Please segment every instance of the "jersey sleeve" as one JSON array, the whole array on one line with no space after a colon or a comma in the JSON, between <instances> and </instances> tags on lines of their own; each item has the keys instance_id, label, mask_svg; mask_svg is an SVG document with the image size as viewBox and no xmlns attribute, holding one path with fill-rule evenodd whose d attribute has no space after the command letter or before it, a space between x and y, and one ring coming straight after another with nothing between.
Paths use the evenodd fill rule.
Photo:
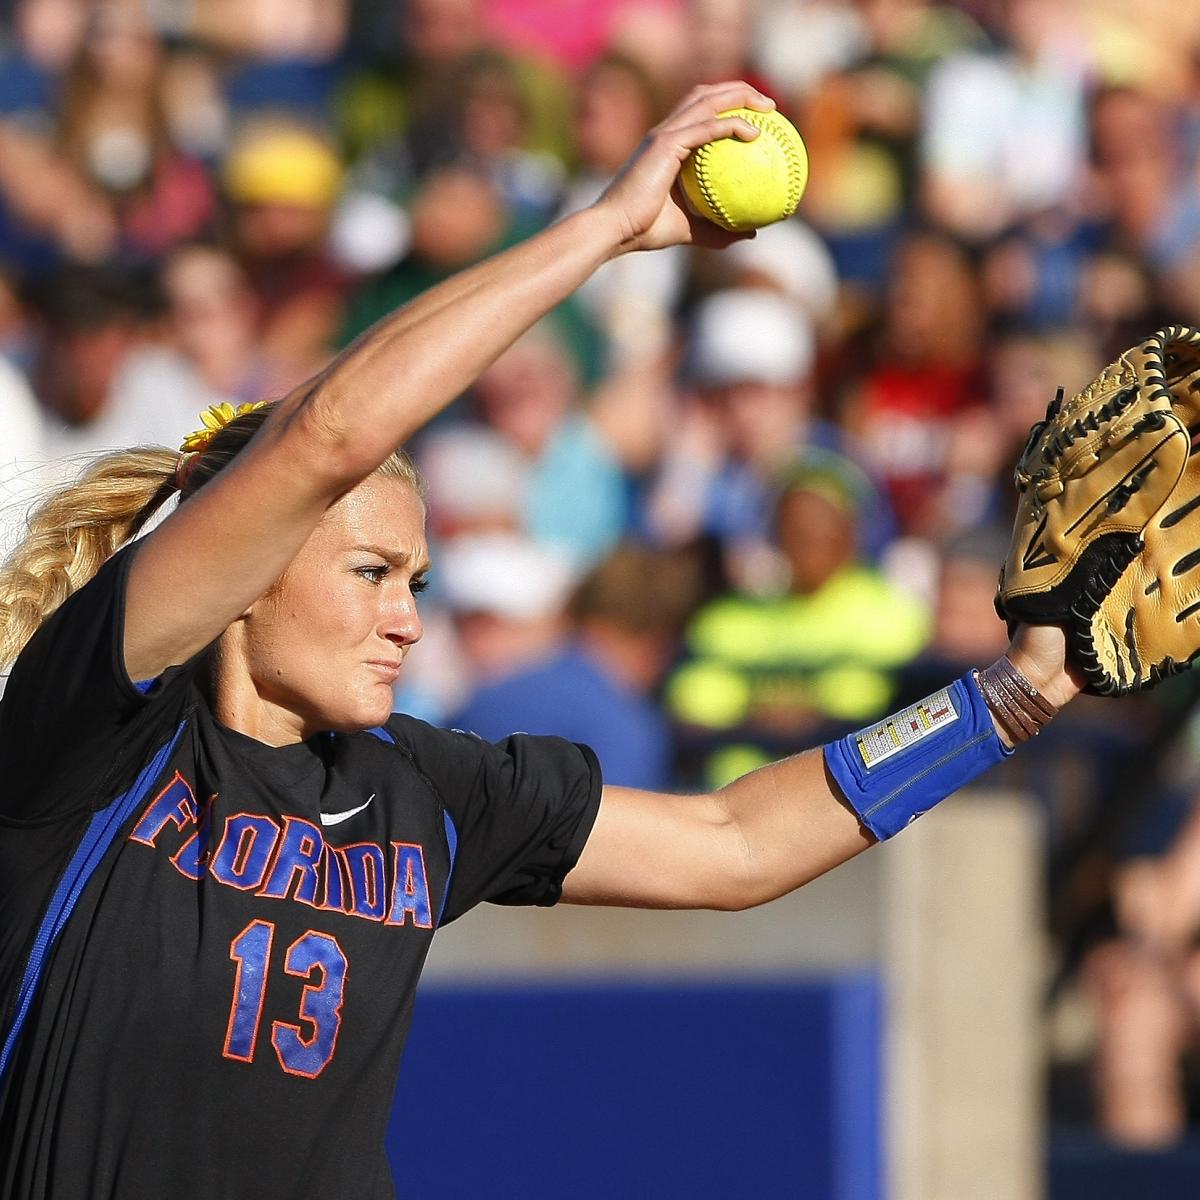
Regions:
<instances>
[{"instance_id":1,"label":"jersey sleeve","mask_svg":"<svg viewBox=\"0 0 1200 1200\"><path fill-rule=\"evenodd\" d=\"M456 844L453 870L442 925L483 901L513 905L554 905L561 896L563 880L577 862L598 813L602 783L599 762L590 748L558 738L517 734L493 744L468 733L436 729L421 722L397 717L388 726L439 796L452 825Z\"/></svg>"},{"instance_id":2,"label":"jersey sleeve","mask_svg":"<svg viewBox=\"0 0 1200 1200\"><path fill-rule=\"evenodd\" d=\"M175 667L153 682L139 686L128 678L123 657L125 587L136 544L108 560L92 580L72 595L44 623L17 658L0 706L0 818L28 821L51 819L57 815L105 804L120 787L124 770L138 767L144 741L152 740L160 717L169 722L166 697L179 697L189 671Z\"/></svg>"}]
</instances>

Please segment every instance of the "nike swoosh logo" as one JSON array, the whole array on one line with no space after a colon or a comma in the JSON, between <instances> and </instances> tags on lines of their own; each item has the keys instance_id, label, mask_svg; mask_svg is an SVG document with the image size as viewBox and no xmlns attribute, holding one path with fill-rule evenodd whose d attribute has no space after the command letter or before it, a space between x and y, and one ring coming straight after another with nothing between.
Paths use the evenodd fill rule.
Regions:
<instances>
[{"instance_id":1,"label":"nike swoosh logo","mask_svg":"<svg viewBox=\"0 0 1200 1200\"><path fill-rule=\"evenodd\" d=\"M364 804L351 809L335 813L329 813L321 812L320 817L321 823L326 826L338 824L365 810L376 797L373 793Z\"/></svg>"}]
</instances>

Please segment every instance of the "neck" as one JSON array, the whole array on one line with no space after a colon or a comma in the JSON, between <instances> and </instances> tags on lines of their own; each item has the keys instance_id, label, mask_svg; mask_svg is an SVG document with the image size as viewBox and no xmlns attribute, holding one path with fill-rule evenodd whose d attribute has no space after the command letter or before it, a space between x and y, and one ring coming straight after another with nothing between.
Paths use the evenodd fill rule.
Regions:
<instances>
[{"instance_id":1,"label":"neck","mask_svg":"<svg viewBox=\"0 0 1200 1200\"><path fill-rule=\"evenodd\" d=\"M264 744L277 747L301 742L318 730L307 728L301 716L277 703L264 699L259 693L249 673L233 654L226 652L218 644L209 678L209 699L216 719L224 726Z\"/></svg>"}]
</instances>

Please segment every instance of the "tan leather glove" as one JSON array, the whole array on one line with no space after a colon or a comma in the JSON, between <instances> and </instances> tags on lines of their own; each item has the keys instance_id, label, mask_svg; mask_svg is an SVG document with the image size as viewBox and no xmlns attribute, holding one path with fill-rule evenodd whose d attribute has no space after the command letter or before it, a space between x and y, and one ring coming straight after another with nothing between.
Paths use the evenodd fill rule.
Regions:
<instances>
[{"instance_id":1,"label":"tan leather glove","mask_svg":"<svg viewBox=\"0 0 1200 1200\"><path fill-rule=\"evenodd\" d=\"M1200 454L1193 455L1192 438L1200 429L1200 330L1170 325L1124 353L1082 391L1064 403L1061 390L1031 434L1015 473L1020 500L1008 557L1001 572L996 607L1009 622L1051 623L1066 626L1069 656L1088 678L1088 691L1113 696L1145 688L1187 667L1200 652Z\"/></svg>"}]
</instances>

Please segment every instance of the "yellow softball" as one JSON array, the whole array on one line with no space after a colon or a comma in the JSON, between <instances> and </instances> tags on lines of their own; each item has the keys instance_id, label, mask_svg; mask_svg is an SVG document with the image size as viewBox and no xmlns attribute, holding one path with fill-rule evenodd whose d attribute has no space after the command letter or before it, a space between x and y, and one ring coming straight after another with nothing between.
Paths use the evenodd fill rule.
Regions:
<instances>
[{"instance_id":1,"label":"yellow softball","mask_svg":"<svg viewBox=\"0 0 1200 1200\"><path fill-rule=\"evenodd\" d=\"M800 134L787 118L776 112L737 108L719 114L739 116L760 130L758 137L748 143L732 136L706 143L691 153L681 169L680 178L686 199L697 214L730 231L749 231L784 219L795 212L808 180L808 155Z\"/></svg>"}]
</instances>

